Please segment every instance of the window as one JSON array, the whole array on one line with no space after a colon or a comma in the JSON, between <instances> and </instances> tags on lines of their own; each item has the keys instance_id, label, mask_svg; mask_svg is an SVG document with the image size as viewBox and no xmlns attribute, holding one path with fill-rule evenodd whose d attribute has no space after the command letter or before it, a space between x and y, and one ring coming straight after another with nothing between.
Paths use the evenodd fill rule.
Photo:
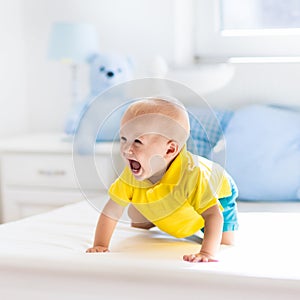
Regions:
<instances>
[{"instance_id":1,"label":"window","mask_svg":"<svg viewBox=\"0 0 300 300\"><path fill-rule=\"evenodd\" d=\"M244 1L236 0L220 0L220 8L219 12L220 24L220 29L222 33L231 31L241 35L246 34L252 30L253 34L260 34L265 31L269 34L278 34L280 29L281 33L289 34L291 29L300 29L300 0L242 0Z\"/></svg>"},{"instance_id":2,"label":"window","mask_svg":"<svg viewBox=\"0 0 300 300\"><path fill-rule=\"evenodd\" d=\"M196 55L205 59L213 58L244 57L300 57L300 0L200 0L196 0L196 19Z\"/></svg>"}]
</instances>

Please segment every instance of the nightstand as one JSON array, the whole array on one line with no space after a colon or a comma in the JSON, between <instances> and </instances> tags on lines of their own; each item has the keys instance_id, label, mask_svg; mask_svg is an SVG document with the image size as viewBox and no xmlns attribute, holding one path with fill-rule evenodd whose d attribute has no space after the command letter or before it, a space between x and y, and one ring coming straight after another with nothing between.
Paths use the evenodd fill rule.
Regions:
<instances>
[{"instance_id":1,"label":"nightstand","mask_svg":"<svg viewBox=\"0 0 300 300\"><path fill-rule=\"evenodd\" d=\"M44 134L40 135L27 135L0 141L1 165L1 222L6 222L15 220L36 214L48 211L55 208L72 203L88 199L96 199L95 201L107 201L107 188L116 178L123 166L119 153L111 143L99 143L96 148L95 155L95 163L100 166L106 171L101 174L105 174L101 184L95 180L89 179L89 174L85 174L86 181L83 194L78 184L72 156L72 141L67 139L63 134ZM86 157L82 157L83 163Z\"/></svg>"}]
</instances>

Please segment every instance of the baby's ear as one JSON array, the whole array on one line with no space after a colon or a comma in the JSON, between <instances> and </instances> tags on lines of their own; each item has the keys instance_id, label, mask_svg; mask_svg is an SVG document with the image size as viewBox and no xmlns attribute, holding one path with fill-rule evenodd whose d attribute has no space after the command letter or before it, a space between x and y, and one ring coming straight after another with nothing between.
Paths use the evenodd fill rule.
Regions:
<instances>
[{"instance_id":1,"label":"baby's ear","mask_svg":"<svg viewBox=\"0 0 300 300\"><path fill-rule=\"evenodd\" d=\"M178 153L179 151L179 146L177 142L170 140L169 142L168 140L167 147L166 156L169 158L173 159Z\"/></svg>"}]
</instances>

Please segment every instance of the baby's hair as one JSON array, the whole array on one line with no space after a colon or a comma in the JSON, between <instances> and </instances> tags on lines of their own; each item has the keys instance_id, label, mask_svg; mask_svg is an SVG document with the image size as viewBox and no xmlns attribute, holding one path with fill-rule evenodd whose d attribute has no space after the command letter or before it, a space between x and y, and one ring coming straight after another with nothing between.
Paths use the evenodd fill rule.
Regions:
<instances>
[{"instance_id":1,"label":"baby's hair","mask_svg":"<svg viewBox=\"0 0 300 300\"><path fill-rule=\"evenodd\" d=\"M188 138L190 129L189 118L188 114L183 104L177 100L173 98L159 97L149 97L138 100L130 105L123 116L121 123L122 125L134 118L138 118L144 115L151 118L148 122L153 122L154 125L157 117L161 116L160 120L164 122L163 128L155 129L159 132L167 132L164 130L168 130L168 134L179 144L180 148L185 144ZM168 125L163 121L167 121L165 120L169 119ZM149 116L153 115L153 119Z\"/></svg>"},{"instance_id":2,"label":"baby's hair","mask_svg":"<svg viewBox=\"0 0 300 300\"><path fill-rule=\"evenodd\" d=\"M183 104L174 98L168 97L147 97L137 101L130 105L125 114L126 115L127 113L134 117L139 116L145 114L162 114L167 116L174 120L178 121L182 124L185 129L189 132L189 119L188 114Z\"/></svg>"}]
</instances>

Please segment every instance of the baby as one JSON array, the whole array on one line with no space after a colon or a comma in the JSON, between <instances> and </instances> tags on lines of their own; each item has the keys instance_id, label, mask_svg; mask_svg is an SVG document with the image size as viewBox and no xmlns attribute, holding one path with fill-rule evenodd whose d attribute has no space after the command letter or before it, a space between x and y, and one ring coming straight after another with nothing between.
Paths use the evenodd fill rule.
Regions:
<instances>
[{"instance_id":1,"label":"baby","mask_svg":"<svg viewBox=\"0 0 300 300\"><path fill-rule=\"evenodd\" d=\"M94 245L85 252L109 252L109 245L114 229L126 206L131 204L127 212L132 220L132 226L145 229L149 229L154 226L171 235L180 238L188 237L202 230L204 234L202 244L199 253L183 255L183 260L191 262L208 262L215 261L221 243L229 245L234 243L234 231L238 229L236 202L237 190L233 181L223 168L217 164L202 157L194 155L187 151L186 144L190 131L188 114L183 105L175 101L153 98L147 98L136 102L129 106L121 121L120 134L120 146L121 154L127 165L119 177L112 185L109 190L110 198L99 218L95 233Z\"/></svg>"}]
</instances>

